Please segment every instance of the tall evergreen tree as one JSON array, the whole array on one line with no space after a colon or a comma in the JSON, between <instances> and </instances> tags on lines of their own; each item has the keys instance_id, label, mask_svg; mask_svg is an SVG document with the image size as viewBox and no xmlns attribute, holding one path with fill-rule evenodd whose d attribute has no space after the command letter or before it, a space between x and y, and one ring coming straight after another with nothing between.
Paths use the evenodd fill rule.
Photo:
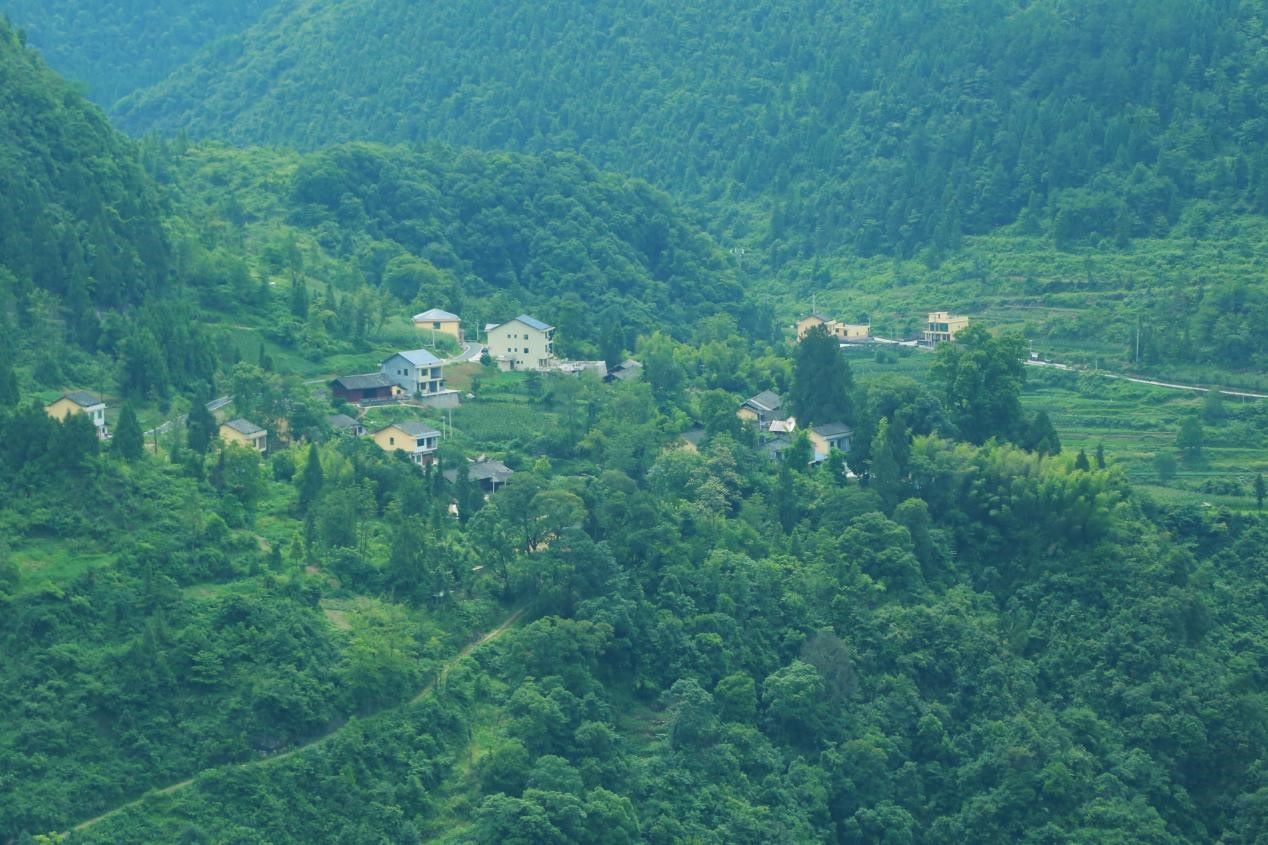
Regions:
<instances>
[{"instance_id":1,"label":"tall evergreen tree","mask_svg":"<svg viewBox=\"0 0 1268 845\"><path fill-rule=\"evenodd\" d=\"M6 361L0 364L0 407L15 407L19 404L20 394L16 374L10 362Z\"/></svg>"},{"instance_id":2,"label":"tall evergreen tree","mask_svg":"<svg viewBox=\"0 0 1268 845\"><path fill-rule=\"evenodd\" d=\"M810 330L798 346L795 357L790 401L799 426L804 429L816 424L836 422L853 423L854 419L851 391L853 387L853 376L848 364L841 352L839 344L821 325Z\"/></svg>"},{"instance_id":3,"label":"tall evergreen tree","mask_svg":"<svg viewBox=\"0 0 1268 845\"><path fill-rule=\"evenodd\" d=\"M131 403L124 403L111 442L111 451L129 462L142 458L144 448L143 434L137 417Z\"/></svg>"},{"instance_id":4,"label":"tall evergreen tree","mask_svg":"<svg viewBox=\"0 0 1268 845\"><path fill-rule=\"evenodd\" d=\"M890 421L884 417L880 419L871 449L871 461L869 481L871 487L880 498L887 513L892 511L900 499L901 487L901 470L891 442Z\"/></svg>"},{"instance_id":5,"label":"tall evergreen tree","mask_svg":"<svg viewBox=\"0 0 1268 845\"><path fill-rule=\"evenodd\" d=\"M218 428L214 415L206 408L206 396L200 395L195 399L188 416L187 425L187 439L190 449L201 454L205 454L210 446L212 440L218 436Z\"/></svg>"},{"instance_id":6,"label":"tall evergreen tree","mask_svg":"<svg viewBox=\"0 0 1268 845\"><path fill-rule=\"evenodd\" d=\"M298 504L301 512L305 514L320 495L324 481L324 475L317 445L313 445L309 447L306 465L300 477Z\"/></svg>"},{"instance_id":7,"label":"tall evergreen tree","mask_svg":"<svg viewBox=\"0 0 1268 845\"><path fill-rule=\"evenodd\" d=\"M1039 455L1055 455L1061 453L1061 446L1059 436L1048 415L1045 411L1040 411L1033 417L1020 446Z\"/></svg>"}]
</instances>

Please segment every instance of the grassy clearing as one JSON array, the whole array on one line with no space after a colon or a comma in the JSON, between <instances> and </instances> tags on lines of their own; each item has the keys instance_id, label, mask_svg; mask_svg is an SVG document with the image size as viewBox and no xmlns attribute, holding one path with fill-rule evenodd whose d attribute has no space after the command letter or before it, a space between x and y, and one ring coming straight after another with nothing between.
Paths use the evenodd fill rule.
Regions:
<instances>
[{"instance_id":1,"label":"grassy clearing","mask_svg":"<svg viewBox=\"0 0 1268 845\"><path fill-rule=\"evenodd\" d=\"M18 566L20 573L19 594L35 592L48 586L69 583L88 571L113 565L116 555L84 547L83 541L71 541L49 538L27 538L11 550L10 557Z\"/></svg>"},{"instance_id":2,"label":"grassy clearing","mask_svg":"<svg viewBox=\"0 0 1268 845\"><path fill-rule=\"evenodd\" d=\"M492 401L482 401L466 404L454 410L453 419L457 439L469 441L473 444L493 448L506 448L511 441L527 442L549 433L559 426L559 414L528 403L526 399L515 401L508 397Z\"/></svg>"}]
</instances>

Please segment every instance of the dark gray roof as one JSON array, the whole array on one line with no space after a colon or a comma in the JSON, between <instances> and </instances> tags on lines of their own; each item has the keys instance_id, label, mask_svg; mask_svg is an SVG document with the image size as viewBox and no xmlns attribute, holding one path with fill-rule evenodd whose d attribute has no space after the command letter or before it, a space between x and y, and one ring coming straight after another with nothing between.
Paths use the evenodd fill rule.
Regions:
<instances>
[{"instance_id":1,"label":"dark gray roof","mask_svg":"<svg viewBox=\"0 0 1268 845\"><path fill-rule=\"evenodd\" d=\"M65 393L63 397L73 402L81 407L88 408L103 404L103 401L98 397L86 391L80 390L73 390Z\"/></svg>"},{"instance_id":2,"label":"dark gray roof","mask_svg":"<svg viewBox=\"0 0 1268 845\"><path fill-rule=\"evenodd\" d=\"M515 472L497 459L469 462L469 479L476 482L491 480L497 484L505 484ZM445 470L443 476L452 483L456 483L458 476L458 469Z\"/></svg>"},{"instance_id":3,"label":"dark gray roof","mask_svg":"<svg viewBox=\"0 0 1268 845\"><path fill-rule=\"evenodd\" d=\"M613 379L630 380L640 377L642 372L643 366L640 362L630 359L614 367L609 370L608 376Z\"/></svg>"},{"instance_id":4,"label":"dark gray roof","mask_svg":"<svg viewBox=\"0 0 1268 845\"><path fill-rule=\"evenodd\" d=\"M778 457L780 453L787 450L791 445L791 439L785 436L773 437L760 445L759 449L773 459Z\"/></svg>"},{"instance_id":5,"label":"dark gray roof","mask_svg":"<svg viewBox=\"0 0 1268 845\"><path fill-rule=\"evenodd\" d=\"M842 423L826 423L812 426L812 431L825 438L829 438L852 434L852 429L848 426Z\"/></svg>"},{"instance_id":6,"label":"dark gray roof","mask_svg":"<svg viewBox=\"0 0 1268 845\"><path fill-rule=\"evenodd\" d=\"M416 421L406 421L392 424L384 427L386 428L395 427L410 436L417 437L440 436L441 433L437 430L424 423Z\"/></svg>"},{"instance_id":7,"label":"dark gray roof","mask_svg":"<svg viewBox=\"0 0 1268 845\"><path fill-rule=\"evenodd\" d=\"M331 385L337 385L347 390L363 390L367 389L391 387L393 383L383 372L362 374L339 377L333 381Z\"/></svg>"},{"instance_id":8,"label":"dark gray roof","mask_svg":"<svg viewBox=\"0 0 1268 845\"><path fill-rule=\"evenodd\" d=\"M265 432L264 429L243 418L236 418L223 424L245 436L250 436Z\"/></svg>"},{"instance_id":9,"label":"dark gray roof","mask_svg":"<svg viewBox=\"0 0 1268 845\"><path fill-rule=\"evenodd\" d=\"M532 317L527 315L519 315L516 320L530 327L543 332L552 330L554 327Z\"/></svg>"},{"instance_id":10,"label":"dark gray roof","mask_svg":"<svg viewBox=\"0 0 1268 845\"><path fill-rule=\"evenodd\" d=\"M358 420L344 414L336 414L327 416L326 422L332 429L339 430L355 428L361 425Z\"/></svg>"},{"instance_id":11,"label":"dark gray roof","mask_svg":"<svg viewBox=\"0 0 1268 845\"><path fill-rule=\"evenodd\" d=\"M753 406L760 410L767 411L776 411L780 409L782 405L782 398L777 394L772 391L765 390L747 400L745 404Z\"/></svg>"}]
</instances>

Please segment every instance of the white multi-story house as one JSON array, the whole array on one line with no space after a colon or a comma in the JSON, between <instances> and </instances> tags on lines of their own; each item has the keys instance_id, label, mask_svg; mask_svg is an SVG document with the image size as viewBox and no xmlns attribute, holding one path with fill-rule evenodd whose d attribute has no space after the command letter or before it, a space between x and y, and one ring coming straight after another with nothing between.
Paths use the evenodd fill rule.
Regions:
<instances>
[{"instance_id":1,"label":"white multi-story house","mask_svg":"<svg viewBox=\"0 0 1268 845\"><path fill-rule=\"evenodd\" d=\"M551 369L556 363L553 346L555 328L527 315L521 315L508 322L488 327L486 344L490 355L503 370L531 370L542 371Z\"/></svg>"}]
</instances>

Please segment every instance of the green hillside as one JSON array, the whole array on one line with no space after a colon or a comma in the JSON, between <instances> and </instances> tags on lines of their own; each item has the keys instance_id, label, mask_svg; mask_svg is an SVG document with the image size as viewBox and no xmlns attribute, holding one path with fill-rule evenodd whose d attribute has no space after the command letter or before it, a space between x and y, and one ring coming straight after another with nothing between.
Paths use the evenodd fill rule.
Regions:
<instances>
[{"instance_id":1,"label":"green hillside","mask_svg":"<svg viewBox=\"0 0 1268 845\"><path fill-rule=\"evenodd\" d=\"M615 357L639 336L659 329L685 337L696 320L721 312L743 317L742 291L725 256L665 195L638 180L600 171L574 155L549 153L539 157L433 147L426 150L353 143L310 154L213 146L154 149L156 167L172 190L180 215L198 230L183 242L204 288L204 304L221 311L252 310L263 281L288 292L296 281L333 308L326 327L308 325L314 333L349 331L370 299L402 317L436 306L465 315L470 335L486 321L501 321L528 310L559 326L561 353L591 359L602 356L602 344Z\"/></svg>"},{"instance_id":2,"label":"green hillside","mask_svg":"<svg viewBox=\"0 0 1268 845\"><path fill-rule=\"evenodd\" d=\"M4 162L0 178L0 295L23 297L30 285L65 298L72 309L135 303L167 282L167 258L158 197L140 165L135 146L111 128L102 114L46 68L34 53L23 46L14 30L0 22L0 157Z\"/></svg>"},{"instance_id":3,"label":"green hillside","mask_svg":"<svg viewBox=\"0 0 1268 845\"><path fill-rule=\"evenodd\" d=\"M80 83L94 101L106 108L132 91L157 83L209 45L227 53L233 50L232 36L246 29L275 4L275 0L150 0L142 2L90 3L82 0L5 0L0 10L24 31L30 43L42 52L51 66L67 77Z\"/></svg>"},{"instance_id":4,"label":"green hillside","mask_svg":"<svg viewBox=\"0 0 1268 845\"><path fill-rule=\"evenodd\" d=\"M925 246L953 250L961 233L983 233L1020 219L1023 227L1048 226L1059 243L1164 234L1195 198L1261 211L1268 208L1268 162L1258 141L1265 112L1264 4L1258 0L1162 0L1148 4L1053 0L935 0L925 3L653 2L640 5L562 0L529 6L497 0L433 3L425 16L404 0L289 1L243 37L240 50L204 54L157 87L124 100L116 110L125 127L254 143L281 143L308 148L349 140L437 140L489 149L576 150L602 167L633 173L711 210L713 231L760 237L786 254L840 250L908 255Z\"/></svg>"},{"instance_id":5,"label":"green hillside","mask_svg":"<svg viewBox=\"0 0 1268 845\"><path fill-rule=\"evenodd\" d=\"M1268 60L1262 0L974 0L682 3L280 0L247 31L211 45L159 86L127 98L116 114L159 133L128 141L6 23L0 33L0 845L387 843L406 845L966 845L1262 845L1268 825L1268 401L1111 379L1102 364L1265 389L1268 235L1261 104ZM330 374L369 373L397 349L459 350L412 326L410 315L431 306L459 312L468 331L524 311L555 324L561 356L640 362L609 382L589 373L507 372L474 356L442 365L459 407L440 409L418 397L358 407L330 396ZM81 2L24 7L50 55L74 58L76 31L99 33L101 55L127 56L132 37L154 40L155 54L130 71L112 57L109 84L127 88L241 25L264 7ZM974 323L937 350L840 344L822 331L791 344L788 320L812 304L890 337L914 333L927 309L969 312ZM44 405L70 387L104 395L110 439L81 413L54 420ZM740 420L748 397L788 427L788 436ZM263 429L265 451L231 442L235 417ZM1027 366L1029 346L1082 367Z\"/></svg>"}]
</instances>

